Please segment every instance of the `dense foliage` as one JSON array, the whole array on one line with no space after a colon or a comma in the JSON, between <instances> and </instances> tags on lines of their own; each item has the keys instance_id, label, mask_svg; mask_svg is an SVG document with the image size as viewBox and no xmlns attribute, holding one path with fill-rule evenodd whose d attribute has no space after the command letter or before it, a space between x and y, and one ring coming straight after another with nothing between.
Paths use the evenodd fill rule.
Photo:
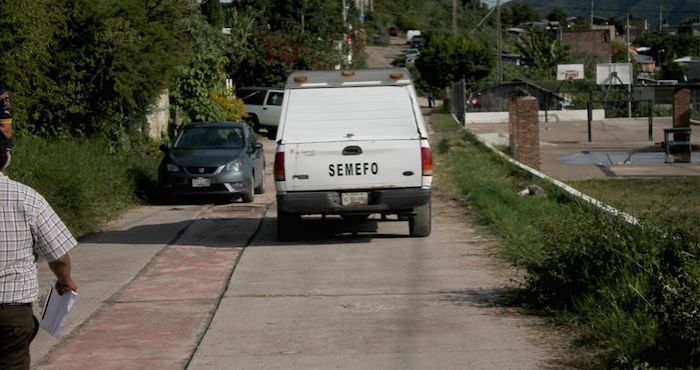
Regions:
<instances>
[{"instance_id":1,"label":"dense foliage","mask_svg":"<svg viewBox=\"0 0 700 370\"><path fill-rule=\"evenodd\" d=\"M341 51L338 47L343 39L343 32L349 37L354 36L349 28L343 28L343 13L339 2L330 2L319 0L300 0L284 2L264 1L242 1L233 2L225 10L227 20L225 26L231 28L230 43L227 53L229 58L228 71L236 86L282 86L290 72L297 69L330 69L341 63ZM346 14L350 25L354 20L351 7Z\"/></svg>"},{"instance_id":2,"label":"dense foliage","mask_svg":"<svg viewBox=\"0 0 700 370\"><path fill-rule=\"evenodd\" d=\"M433 37L429 45L414 64L422 77L429 85L436 87L445 87L450 83L464 78L468 81L476 81L487 76L494 62L493 54L483 43L473 37L465 36L449 36L445 37Z\"/></svg>"},{"instance_id":3,"label":"dense foliage","mask_svg":"<svg viewBox=\"0 0 700 370\"><path fill-rule=\"evenodd\" d=\"M555 76L557 65L566 63L569 59L568 50L559 40L552 40L547 33L532 31L520 39L517 45L518 50L523 57L524 63L533 68L543 70L547 79L551 79Z\"/></svg>"},{"instance_id":4,"label":"dense foliage","mask_svg":"<svg viewBox=\"0 0 700 370\"><path fill-rule=\"evenodd\" d=\"M145 114L158 95L177 82L180 67L191 52L190 43L186 36L187 20L197 11L191 2L183 0L156 1L152 0L121 0L117 1L81 0L64 1L52 0L3 0L0 4L1 39L3 56L0 66L0 79L14 93L18 130L47 134L91 134L120 126L135 126L141 124Z\"/></svg>"}]
</instances>

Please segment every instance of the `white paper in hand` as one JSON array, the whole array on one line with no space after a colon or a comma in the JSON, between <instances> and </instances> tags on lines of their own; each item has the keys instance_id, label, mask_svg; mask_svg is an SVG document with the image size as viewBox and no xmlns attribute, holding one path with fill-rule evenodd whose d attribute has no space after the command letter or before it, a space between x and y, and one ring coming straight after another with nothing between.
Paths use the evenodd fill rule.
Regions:
<instances>
[{"instance_id":1,"label":"white paper in hand","mask_svg":"<svg viewBox=\"0 0 700 370\"><path fill-rule=\"evenodd\" d=\"M63 326L69 312L77 298L78 294L73 291L69 291L61 295L52 287L47 297L39 324L45 330L55 337L60 337Z\"/></svg>"}]
</instances>

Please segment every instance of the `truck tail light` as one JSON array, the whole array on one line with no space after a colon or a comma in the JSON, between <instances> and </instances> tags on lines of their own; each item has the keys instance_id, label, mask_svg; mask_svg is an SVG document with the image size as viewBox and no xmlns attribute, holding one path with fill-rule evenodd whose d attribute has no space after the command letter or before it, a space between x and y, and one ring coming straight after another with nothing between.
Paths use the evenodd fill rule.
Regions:
<instances>
[{"instance_id":1,"label":"truck tail light","mask_svg":"<svg viewBox=\"0 0 700 370\"><path fill-rule=\"evenodd\" d=\"M428 147L421 147L421 152L422 172L422 176L432 176L432 168L433 170L432 161L432 153L430 148Z\"/></svg>"},{"instance_id":2,"label":"truck tail light","mask_svg":"<svg viewBox=\"0 0 700 370\"><path fill-rule=\"evenodd\" d=\"M285 160L284 152L278 152L275 154L274 169L274 180L277 181L285 181L285 164L284 160Z\"/></svg>"}]
</instances>

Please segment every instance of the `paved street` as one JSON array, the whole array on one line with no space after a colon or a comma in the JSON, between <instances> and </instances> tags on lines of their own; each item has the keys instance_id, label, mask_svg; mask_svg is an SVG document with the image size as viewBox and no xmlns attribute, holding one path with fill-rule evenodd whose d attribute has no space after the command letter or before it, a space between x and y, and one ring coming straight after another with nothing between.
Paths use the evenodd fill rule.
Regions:
<instances>
[{"instance_id":1,"label":"paved street","mask_svg":"<svg viewBox=\"0 0 700 370\"><path fill-rule=\"evenodd\" d=\"M491 304L511 285L516 273L492 257L494 240L474 228L455 202L436 194L433 201L433 234L427 238L410 238L406 221L348 223L338 219L311 219L302 226L300 241L285 243L277 242L274 191L269 191L251 204L180 204L140 207L128 212L107 231L83 239L73 254L80 297L67 325L65 337L58 341L41 331L32 348L35 369L133 369L213 368L218 369L428 369L538 369L555 363L559 348L542 345L552 336L542 321ZM274 143L265 141L268 164L272 163ZM39 272L43 287L49 286L48 271ZM268 189L273 189L271 173L267 173Z\"/></svg>"}]
</instances>

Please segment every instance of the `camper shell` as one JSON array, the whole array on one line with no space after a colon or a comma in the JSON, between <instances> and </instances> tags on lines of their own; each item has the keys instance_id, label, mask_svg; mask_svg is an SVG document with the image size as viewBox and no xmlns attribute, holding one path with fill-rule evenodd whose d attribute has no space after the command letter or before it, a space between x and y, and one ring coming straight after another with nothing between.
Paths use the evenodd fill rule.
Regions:
<instances>
[{"instance_id":1,"label":"camper shell","mask_svg":"<svg viewBox=\"0 0 700 370\"><path fill-rule=\"evenodd\" d=\"M276 141L275 176L278 211L278 230L283 240L301 215L311 214L351 216L367 216L374 213L393 214L408 219L410 235L425 236L430 233L430 207L432 172L432 159L427 133L410 74L407 69L399 68L325 71L296 71L288 77Z\"/></svg>"}]
</instances>

